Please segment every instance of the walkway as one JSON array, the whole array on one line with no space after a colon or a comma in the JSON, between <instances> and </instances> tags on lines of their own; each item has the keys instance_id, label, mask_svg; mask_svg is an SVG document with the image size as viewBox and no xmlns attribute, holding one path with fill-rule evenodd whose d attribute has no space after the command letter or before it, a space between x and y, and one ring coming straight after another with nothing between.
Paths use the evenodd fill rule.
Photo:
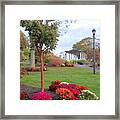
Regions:
<instances>
[{"instance_id":1,"label":"walkway","mask_svg":"<svg viewBox=\"0 0 120 120\"><path fill-rule=\"evenodd\" d=\"M89 65L82 65L76 64L73 66L81 68L86 68L92 70L93 70L93 68L88 66ZM100 68L98 68L94 69L98 72L100 72Z\"/></svg>"}]
</instances>

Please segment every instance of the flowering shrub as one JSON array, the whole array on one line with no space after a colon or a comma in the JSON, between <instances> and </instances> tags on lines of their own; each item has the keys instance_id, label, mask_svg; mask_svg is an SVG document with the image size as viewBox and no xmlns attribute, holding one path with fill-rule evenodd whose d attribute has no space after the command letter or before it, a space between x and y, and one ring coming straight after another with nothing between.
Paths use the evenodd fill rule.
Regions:
<instances>
[{"instance_id":1,"label":"flowering shrub","mask_svg":"<svg viewBox=\"0 0 120 120\"><path fill-rule=\"evenodd\" d=\"M61 80L53 80L55 81L51 81L51 85L49 87L48 91L44 92L40 92L34 93L34 94L31 99L28 94L28 93L24 91L20 93L20 99L23 100L29 99L36 100L96 100L100 99L96 96L97 95L89 90L88 89L88 88L84 86L80 86L77 84L70 84L65 82L61 82ZM31 96L31 93L30 94Z\"/></svg>"},{"instance_id":2,"label":"flowering shrub","mask_svg":"<svg viewBox=\"0 0 120 120\"><path fill-rule=\"evenodd\" d=\"M79 85L75 84L69 84L70 87L76 89L80 90L79 89Z\"/></svg>"},{"instance_id":3,"label":"flowering shrub","mask_svg":"<svg viewBox=\"0 0 120 120\"><path fill-rule=\"evenodd\" d=\"M52 100L52 97L49 93L45 92L37 92L39 93L34 93L33 98L32 96L32 100Z\"/></svg>"},{"instance_id":4,"label":"flowering shrub","mask_svg":"<svg viewBox=\"0 0 120 120\"><path fill-rule=\"evenodd\" d=\"M54 80L50 83L53 84L60 84L61 82L61 80Z\"/></svg>"},{"instance_id":5,"label":"flowering shrub","mask_svg":"<svg viewBox=\"0 0 120 120\"><path fill-rule=\"evenodd\" d=\"M79 86L78 89L81 90L88 90L88 88L84 86Z\"/></svg>"},{"instance_id":6,"label":"flowering shrub","mask_svg":"<svg viewBox=\"0 0 120 120\"><path fill-rule=\"evenodd\" d=\"M60 84L56 87L59 88L65 88L71 91L74 95L79 94L80 94L80 92L77 88L77 85L75 84Z\"/></svg>"},{"instance_id":7,"label":"flowering shrub","mask_svg":"<svg viewBox=\"0 0 120 120\"><path fill-rule=\"evenodd\" d=\"M49 90L52 91L56 91L57 88L65 88L69 89L69 86L66 84L52 84L49 86Z\"/></svg>"},{"instance_id":8,"label":"flowering shrub","mask_svg":"<svg viewBox=\"0 0 120 120\"><path fill-rule=\"evenodd\" d=\"M68 84L70 83L64 82L59 83L62 84Z\"/></svg>"},{"instance_id":9,"label":"flowering shrub","mask_svg":"<svg viewBox=\"0 0 120 120\"><path fill-rule=\"evenodd\" d=\"M78 97L82 100L97 100L100 99L96 96L97 95L89 90L82 90L82 92Z\"/></svg>"},{"instance_id":10,"label":"flowering shrub","mask_svg":"<svg viewBox=\"0 0 120 120\"><path fill-rule=\"evenodd\" d=\"M72 60L66 60L65 62L65 66L68 67L74 67L74 62L76 61Z\"/></svg>"},{"instance_id":11,"label":"flowering shrub","mask_svg":"<svg viewBox=\"0 0 120 120\"><path fill-rule=\"evenodd\" d=\"M74 94L69 90L65 88L59 88L56 90L56 94L58 94L61 100L62 99L68 100L74 98Z\"/></svg>"},{"instance_id":12,"label":"flowering shrub","mask_svg":"<svg viewBox=\"0 0 120 120\"><path fill-rule=\"evenodd\" d=\"M53 67L61 66L62 63L63 65L64 61L64 60L59 57L55 56L54 55L48 63L49 66L55 66Z\"/></svg>"},{"instance_id":13,"label":"flowering shrub","mask_svg":"<svg viewBox=\"0 0 120 120\"><path fill-rule=\"evenodd\" d=\"M56 84L52 84L50 85L48 90L51 91L55 91L57 89L57 85Z\"/></svg>"},{"instance_id":14,"label":"flowering shrub","mask_svg":"<svg viewBox=\"0 0 120 120\"><path fill-rule=\"evenodd\" d=\"M23 91L21 92L20 93L20 100L26 100L30 99L30 98L27 92Z\"/></svg>"},{"instance_id":15,"label":"flowering shrub","mask_svg":"<svg viewBox=\"0 0 120 120\"><path fill-rule=\"evenodd\" d=\"M80 91L76 89L69 88L70 91L75 95L81 94L80 93Z\"/></svg>"},{"instance_id":16,"label":"flowering shrub","mask_svg":"<svg viewBox=\"0 0 120 120\"><path fill-rule=\"evenodd\" d=\"M51 85L50 85L48 90L53 91L55 91L57 89L57 85L61 83L61 80L53 80L52 82L51 80Z\"/></svg>"},{"instance_id":17,"label":"flowering shrub","mask_svg":"<svg viewBox=\"0 0 120 120\"><path fill-rule=\"evenodd\" d=\"M63 63L62 62L61 67L65 67L65 64Z\"/></svg>"},{"instance_id":18,"label":"flowering shrub","mask_svg":"<svg viewBox=\"0 0 120 120\"><path fill-rule=\"evenodd\" d=\"M69 85L67 84L62 83L64 84L60 84L55 87L60 88L64 88L69 89Z\"/></svg>"},{"instance_id":19,"label":"flowering shrub","mask_svg":"<svg viewBox=\"0 0 120 120\"><path fill-rule=\"evenodd\" d=\"M80 91L76 88L79 87L75 84L59 84L57 85L53 84L49 86L49 90L54 91L58 88L65 88L69 90L75 95L80 94Z\"/></svg>"}]
</instances>

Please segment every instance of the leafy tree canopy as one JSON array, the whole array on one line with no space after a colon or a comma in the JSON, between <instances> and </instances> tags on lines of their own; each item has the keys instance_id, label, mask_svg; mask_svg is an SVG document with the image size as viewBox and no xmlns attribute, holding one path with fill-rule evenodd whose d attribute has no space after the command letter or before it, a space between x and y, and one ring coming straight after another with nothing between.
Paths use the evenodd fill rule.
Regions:
<instances>
[{"instance_id":1,"label":"leafy tree canopy","mask_svg":"<svg viewBox=\"0 0 120 120\"><path fill-rule=\"evenodd\" d=\"M29 45L27 39L25 35L21 30L20 32L20 50L25 50L28 46Z\"/></svg>"},{"instance_id":2,"label":"leafy tree canopy","mask_svg":"<svg viewBox=\"0 0 120 120\"><path fill-rule=\"evenodd\" d=\"M87 56L87 59L90 60L93 58L93 46L92 48L93 44L92 45L93 41L91 37L88 37L81 40L82 41L76 42L74 45L73 43L73 47L71 48L80 50L84 50L87 52L85 52ZM97 61L101 60L100 59L100 43L96 41L95 46L95 56Z\"/></svg>"},{"instance_id":3,"label":"leafy tree canopy","mask_svg":"<svg viewBox=\"0 0 120 120\"><path fill-rule=\"evenodd\" d=\"M20 25L25 28L25 31L28 31L30 37L30 41L31 45L30 47L33 48L35 46L36 48L40 48L45 51L49 51L48 50L50 51L54 49L55 49L55 48L57 44L58 39L56 38L59 36L58 31L58 27L59 23L57 21L53 20L21 20Z\"/></svg>"},{"instance_id":4,"label":"leafy tree canopy","mask_svg":"<svg viewBox=\"0 0 120 120\"><path fill-rule=\"evenodd\" d=\"M91 39L93 38L88 37L86 38L85 38L78 42L74 44L73 45L73 49L79 49L84 50L88 50L92 48L92 40Z\"/></svg>"}]
</instances>

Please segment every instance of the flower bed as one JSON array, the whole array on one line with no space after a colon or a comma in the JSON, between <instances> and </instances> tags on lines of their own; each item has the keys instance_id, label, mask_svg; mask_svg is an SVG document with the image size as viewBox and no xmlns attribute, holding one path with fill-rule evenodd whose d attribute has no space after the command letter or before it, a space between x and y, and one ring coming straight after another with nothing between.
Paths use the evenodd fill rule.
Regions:
<instances>
[{"instance_id":1,"label":"flower bed","mask_svg":"<svg viewBox=\"0 0 120 120\"><path fill-rule=\"evenodd\" d=\"M21 96L20 95L21 100L27 100L25 99L29 100L27 99L32 100L96 100L100 99L96 96L96 94L90 91L87 87L78 85L76 84L71 84L64 82L63 82L60 80L54 80L50 82L52 83L51 84L48 89L49 90L47 90L43 92L37 91L39 92L34 92L32 96L30 97L28 93L24 91L24 92L20 94Z\"/></svg>"},{"instance_id":2,"label":"flower bed","mask_svg":"<svg viewBox=\"0 0 120 120\"><path fill-rule=\"evenodd\" d=\"M48 93L46 92L37 92L36 94L35 92L32 98L32 100L52 100L52 96Z\"/></svg>"}]
</instances>

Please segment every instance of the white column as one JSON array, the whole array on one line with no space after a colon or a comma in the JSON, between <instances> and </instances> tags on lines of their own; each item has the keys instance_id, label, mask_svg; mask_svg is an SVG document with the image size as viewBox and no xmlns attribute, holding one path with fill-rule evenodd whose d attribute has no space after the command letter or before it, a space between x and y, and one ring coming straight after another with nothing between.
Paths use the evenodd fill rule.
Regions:
<instances>
[{"instance_id":1,"label":"white column","mask_svg":"<svg viewBox=\"0 0 120 120\"><path fill-rule=\"evenodd\" d=\"M71 61L72 59L72 53L71 55Z\"/></svg>"},{"instance_id":2,"label":"white column","mask_svg":"<svg viewBox=\"0 0 120 120\"><path fill-rule=\"evenodd\" d=\"M81 51L81 59L83 59L83 55Z\"/></svg>"},{"instance_id":3,"label":"white column","mask_svg":"<svg viewBox=\"0 0 120 120\"><path fill-rule=\"evenodd\" d=\"M69 61L70 59L70 52L69 54Z\"/></svg>"},{"instance_id":4,"label":"white column","mask_svg":"<svg viewBox=\"0 0 120 120\"><path fill-rule=\"evenodd\" d=\"M66 61L67 58L67 53L65 51L65 56L64 57Z\"/></svg>"},{"instance_id":5,"label":"white column","mask_svg":"<svg viewBox=\"0 0 120 120\"><path fill-rule=\"evenodd\" d=\"M80 54L80 59L82 59L81 56L81 51Z\"/></svg>"}]
</instances>

